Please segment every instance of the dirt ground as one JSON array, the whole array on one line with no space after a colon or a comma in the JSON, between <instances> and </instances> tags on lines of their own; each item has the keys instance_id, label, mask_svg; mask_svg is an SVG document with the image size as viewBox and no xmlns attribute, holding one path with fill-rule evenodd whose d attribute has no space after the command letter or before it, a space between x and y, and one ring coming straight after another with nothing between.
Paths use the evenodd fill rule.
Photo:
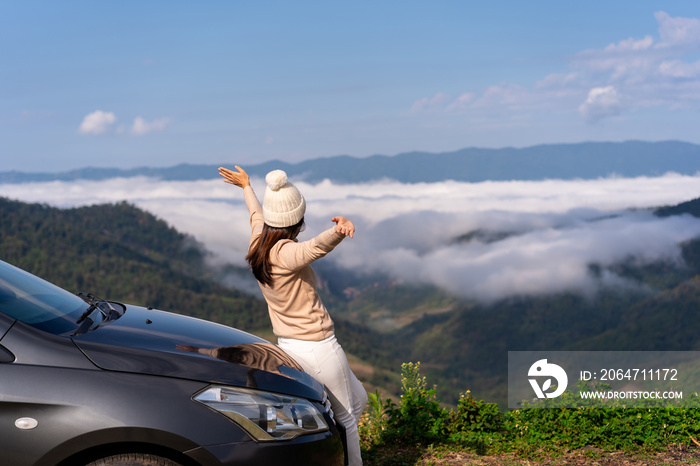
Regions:
<instances>
[{"instance_id":1,"label":"dirt ground","mask_svg":"<svg viewBox=\"0 0 700 466\"><path fill-rule=\"evenodd\" d=\"M446 465L453 466L457 465L474 466L582 466L660 466L700 465L700 453L687 454L670 454L666 453L655 455L627 455L623 453L607 453L590 455L579 453L572 453L561 457L535 460L520 459L514 456L482 457L464 454L445 454L443 459L416 463L420 465Z\"/></svg>"},{"instance_id":2,"label":"dirt ground","mask_svg":"<svg viewBox=\"0 0 700 466\"><path fill-rule=\"evenodd\" d=\"M430 450L419 451L411 449L389 451L384 458L375 458L365 463L371 466L406 466L410 465L421 466L520 466L686 466L696 465L700 466L700 447L672 446L666 452L634 455L618 452L605 452L595 448L589 447L562 455L525 459L512 454L505 454L497 456L481 456L471 453L452 451Z\"/></svg>"}]
</instances>

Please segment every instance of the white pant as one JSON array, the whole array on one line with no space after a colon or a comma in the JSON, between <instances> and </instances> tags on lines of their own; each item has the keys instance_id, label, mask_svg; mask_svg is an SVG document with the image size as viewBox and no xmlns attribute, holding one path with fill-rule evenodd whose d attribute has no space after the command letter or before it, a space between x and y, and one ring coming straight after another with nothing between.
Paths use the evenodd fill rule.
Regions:
<instances>
[{"instance_id":1,"label":"white pant","mask_svg":"<svg viewBox=\"0 0 700 466\"><path fill-rule=\"evenodd\" d=\"M316 379L326 387L336 419L346 430L349 465L354 466L362 465L362 461L359 440L358 423L368 399L366 391L349 367L346 355L334 335L322 341L308 341L286 338L278 338L278 346L294 358L307 373Z\"/></svg>"}]
</instances>

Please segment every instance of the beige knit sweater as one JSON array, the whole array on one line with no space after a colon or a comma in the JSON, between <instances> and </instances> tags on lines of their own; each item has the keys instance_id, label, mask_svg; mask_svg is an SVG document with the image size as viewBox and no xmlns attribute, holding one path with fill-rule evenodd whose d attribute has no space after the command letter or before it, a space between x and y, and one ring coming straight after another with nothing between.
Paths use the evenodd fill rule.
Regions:
<instances>
[{"instance_id":1,"label":"beige knit sweater","mask_svg":"<svg viewBox=\"0 0 700 466\"><path fill-rule=\"evenodd\" d=\"M292 240L281 240L270 250L271 274L273 281L271 286L259 284L267 303L274 334L278 337L312 341L319 341L334 335L334 324L328 312L317 293L315 276L311 263L327 254L344 239L344 235L335 231L334 226L310 240L303 242ZM251 235L250 246L261 234L264 222L261 206L252 188L249 186L244 189L244 198L250 214Z\"/></svg>"}]
</instances>

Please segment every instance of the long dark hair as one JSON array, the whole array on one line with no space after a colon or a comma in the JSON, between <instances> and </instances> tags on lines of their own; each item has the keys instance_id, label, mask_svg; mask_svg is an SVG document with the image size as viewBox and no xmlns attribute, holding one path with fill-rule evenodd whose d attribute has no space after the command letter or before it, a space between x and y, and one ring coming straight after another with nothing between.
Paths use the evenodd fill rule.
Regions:
<instances>
[{"instance_id":1,"label":"long dark hair","mask_svg":"<svg viewBox=\"0 0 700 466\"><path fill-rule=\"evenodd\" d=\"M274 227L264 224L261 234L256 241L252 244L246 257L249 264L256 279L264 285L271 286L273 281L271 273L270 252L272 248L278 241L286 239L295 239L303 229L304 225L304 217L297 224L287 227L280 228Z\"/></svg>"}]
</instances>

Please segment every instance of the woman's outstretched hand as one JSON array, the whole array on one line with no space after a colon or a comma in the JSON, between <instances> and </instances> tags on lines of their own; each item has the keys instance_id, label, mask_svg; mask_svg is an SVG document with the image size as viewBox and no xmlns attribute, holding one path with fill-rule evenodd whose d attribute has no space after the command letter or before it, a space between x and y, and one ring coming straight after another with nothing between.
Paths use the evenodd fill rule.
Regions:
<instances>
[{"instance_id":1,"label":"woman's outstretched hand","mask_svg":"<svg viewBox=\"0 0 700 466\"><path fill-rule=\"evenodd\" d=\"M341 216L336 216L330 220L336 223L336 232L340 233L353 239L353 236L355 231L355 227L353 223L345 217Z\"/></svg>"},{"instance_id":2,"label":"woman's outstretched hand","mask_svg":"<svg viewBox=\"0 0 700 466\"><path fill-rule=\"evenodd\" d=\"M231 184L244 188L250 185L249 175L239 166L235 166L238 172L233 171L223 167L219 167L219 174L223 177L225 182Z\"/></svg>"}]
</instances>

